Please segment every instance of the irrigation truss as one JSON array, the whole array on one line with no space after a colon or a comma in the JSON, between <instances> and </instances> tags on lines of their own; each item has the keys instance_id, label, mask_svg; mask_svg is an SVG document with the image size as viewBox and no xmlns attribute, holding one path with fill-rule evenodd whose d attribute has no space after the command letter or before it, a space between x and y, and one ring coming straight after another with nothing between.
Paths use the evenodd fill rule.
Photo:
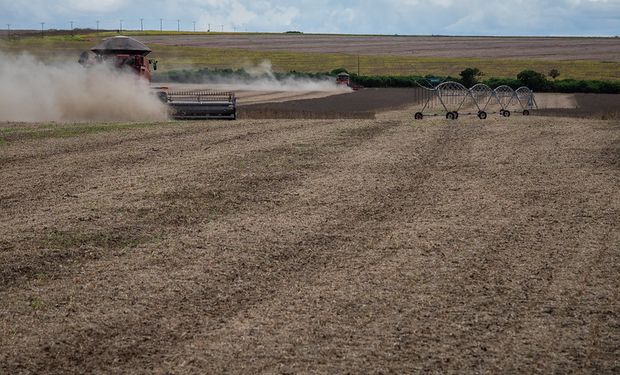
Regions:
<instances>
[{"instance_id":1,"label":"irrigation truss","mask_svg":"<svg viewBox=\"0 0 620 375\"><path fill-rule=\"evenodd\" d=\"M524 86L515 90L505 85L492 89L486 84L477 84L469 89L457 82L449 81L441 83L434 87L428 87L420 84L420 89L416 90L416 102L423 103L422 109L414 114L415 119L422 119L427 116L444 116L451 120L459 119L459 115L475 115L481 119L486 119L488 115L498 113L504 117L510 117L511 113L518 112L525 116L530 115L530 111L538 108L533 91Z\"/></svg>"}]
</instances>

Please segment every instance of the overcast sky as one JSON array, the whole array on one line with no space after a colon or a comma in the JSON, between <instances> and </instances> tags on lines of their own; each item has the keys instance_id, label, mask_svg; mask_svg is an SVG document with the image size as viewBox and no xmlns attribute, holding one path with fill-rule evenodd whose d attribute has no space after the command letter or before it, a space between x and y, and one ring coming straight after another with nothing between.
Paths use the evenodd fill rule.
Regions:
<instances>
[{"instance_id":1,"label":"overcast sky","mask_svg":"<svg viewBox=\"0 0 620 375\"><path fill-rule=\"evenodd\" d=\"M322 33L448 35L592 35L611 36L620 34L620 0L375 0L303 0L297 1L279 0L26 0L0 0L0 27L6 28L6 24L12 24L11 28L41 28L40 22L45 22L45 28L69 29L69 21L74 21L74 26L95 28L97 19L103 29L118 29L122 18L124 29L140 29L140 18L144 19L144 29L158 29L162 17L164 29L177 30L177 19L181 19L181 29L191 31L195 20L197 30L205 30L210 23L212 31L260 31L279 32L291 30Z\"/></svg>"}]
</instances>

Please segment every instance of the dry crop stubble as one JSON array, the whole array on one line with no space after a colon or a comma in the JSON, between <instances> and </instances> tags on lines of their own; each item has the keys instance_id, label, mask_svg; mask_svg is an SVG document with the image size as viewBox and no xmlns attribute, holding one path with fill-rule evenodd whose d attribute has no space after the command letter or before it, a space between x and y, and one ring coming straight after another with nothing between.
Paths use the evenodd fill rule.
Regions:
<instances>
[{"instance_id":1,"label":"dry crop stubble","mask_svg":"<svg viewBox=\"0 0 620 375\"><path fill-rule=\"evenodd\" d=\"M410 111L394 111L371 120L244 120L233 123L183 123L51 139L25 139L0 147L1 177L11 183L0 188L3 199L2 261L5 270L0 295L0 325L10 333L0 344L0 361L3 371L56 372L60 371L157 372L234 372L517 371L589 371L612 374L618 352L618 290L617 217L620 205L615 189L619 181L617 148L620 128L618 122L525 117L423 121L412 122ZM44 258L53 252L64 252L62 257Z\"/></svg>"}]
</instances>

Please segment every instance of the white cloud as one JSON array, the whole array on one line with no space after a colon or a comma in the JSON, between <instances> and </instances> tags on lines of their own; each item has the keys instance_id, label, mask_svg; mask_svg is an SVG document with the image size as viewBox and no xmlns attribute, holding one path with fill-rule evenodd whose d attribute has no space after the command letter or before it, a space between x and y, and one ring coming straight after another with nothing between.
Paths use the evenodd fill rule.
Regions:
<instances>
[{"instance_id":1,"label":"white cloud","mask_svg":"<svg viewBox=\"0 0 620 375\"><path fill-rule=\"evenodd\" d=\"M117 11L120 8L127 3L125 0L98 0L94 1L90 0L70 0L69 3L69 7L79 11L88 12L104 12L108 13Z\"/></svg>"},{"instance_id":2,"label":"white cloud","mask_svg":"<svg viewBox=\"0 0 620 375\"><path fill-rule=\"evenodd\" d=\"M616 35L620 29L620 0L523 0L501 1L475 0L375 0L190 0L31 0L19 3L7 0L0 0L0 24L10 23L18 27L38 28L38 22L45 21L51 28L55 22L60 27L66 27L68 20L74 20L81 26L91 25L103 15L102 23L111 26L118 25L119 19L125 20L127 25L139 26L141 17L150 28L159 28L159 18L164 18L164 28L176 29L176 20L180 19L182 28L189 30L193 21L197 21L202 30L210 22L213 30L219 30L223 24L225 30L272 31L276 32L295 29L307 32L369 33L380 34L426 34L567 35Z\"/></svg>"},{"instance_id":3,"label":"white cloud","mask_svg":"<svg viewBox=\"0 0 620 375\"><path fill-rule=\"evenodd\" d=\"M223 24L225 31L232 31L233 29L242 30L249 28L252 30L271 31L279 31L292 25L300 12L296 7L283 5L275 5L268 1L252 2L240 0L209 0L205 2L199 18L201 25L211 24L212 30L218 30Z\"/></svg>"}]
</instances>

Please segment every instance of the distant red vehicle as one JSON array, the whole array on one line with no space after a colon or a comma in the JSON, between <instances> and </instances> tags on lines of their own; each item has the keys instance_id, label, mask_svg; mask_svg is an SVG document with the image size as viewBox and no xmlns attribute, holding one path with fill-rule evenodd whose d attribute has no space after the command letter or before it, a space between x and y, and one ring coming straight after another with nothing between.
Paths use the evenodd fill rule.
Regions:
<instances>
[{"instance_id":1,"label":"distant red vehicle","mask_svg":"<svg viewBox=\"0 0 620 375\"><path fill-rule=\"evenodd\" d=\"M355 91L359 90L363 88L363 86L353 84L351 81L350 75L346 72L342 72L337 75L336 80L336 84L339 86L345 86L350 88Z\"/></svg>"},{"instance_id":2,"label":"distant red vehicle","mask_svg":"<svg viewBox=\"0 0 620 375\"><path fill-rule=\"evenodd\" d=\"M344 72L337 74L336 81L337 85L341 85L349 87L351 87L351 83L350 76L348 73Z\"/></svg>"}]
</instances>

